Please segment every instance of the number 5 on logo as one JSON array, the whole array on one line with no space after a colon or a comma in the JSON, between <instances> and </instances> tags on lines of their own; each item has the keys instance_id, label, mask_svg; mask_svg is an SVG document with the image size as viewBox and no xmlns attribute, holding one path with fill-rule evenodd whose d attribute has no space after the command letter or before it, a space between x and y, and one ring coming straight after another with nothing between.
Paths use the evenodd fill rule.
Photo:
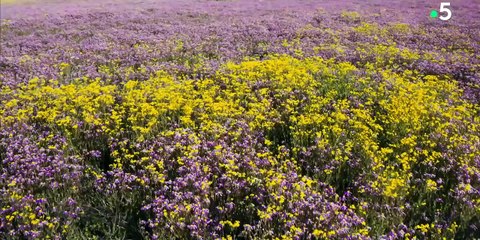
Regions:
<instances>
[{"instance_id":1,"label":"number 5 on logo","mask_svg":"<svg viewBox=\"0 0 480 240\"><path fill-rule=\"evenodd\" d=\"M449 20L451 18L452 14L451 10L448 8L446 7L450 6L450 2L442 2L440 6L440 8L439 12L442 13L446 12L448 14L445 16L440 16L439 19L445 21Z\"/></svg>"}]
</instances>

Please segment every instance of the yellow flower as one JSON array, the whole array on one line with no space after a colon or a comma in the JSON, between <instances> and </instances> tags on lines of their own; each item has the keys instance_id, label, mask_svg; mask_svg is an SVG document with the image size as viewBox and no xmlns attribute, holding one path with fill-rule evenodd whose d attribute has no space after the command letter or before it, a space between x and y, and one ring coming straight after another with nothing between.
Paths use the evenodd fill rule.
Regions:
<instances>
[{"instance_id":1,"label":"yellow flower","mask_svg":"<svg viewBox=\"0 0 480 240\"><path fill-rule=\"evenodd\" d=\"M437 190L437 183L434 181L430 179L427 179L426 183L427 189L427 191L433 191Z\"/></svg>"}]
</instances>

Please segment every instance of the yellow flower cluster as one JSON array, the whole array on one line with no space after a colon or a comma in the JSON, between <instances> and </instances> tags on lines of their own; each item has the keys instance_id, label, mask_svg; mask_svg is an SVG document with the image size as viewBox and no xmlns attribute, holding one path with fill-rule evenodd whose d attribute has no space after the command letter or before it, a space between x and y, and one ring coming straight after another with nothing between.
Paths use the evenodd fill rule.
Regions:
<instances>
[{"instance_id":1,"label":"yellow flower cluster","mask_svg":"<svg viewBox=\"0 0 480 240\"><path fill-rule=\"evenodd\" d=\"M262 133L266 138L264 145L280 155L259 153L269 160L274 170L259 170L265 179L267 188L272 197L264 210L258 210L258 217L267 224L275 213L285 210L291 202L306 201L310 194L319 194L315 183L324 181L338 191L353 189L367 201L385 203L399 207L411 194L433 194L442 189L442 184L429 176L421 176L423 187L413 183L422 166L443 164L445 157L455 158L460 166L472 175L480 171L472 162L480 155L479 148L473 148L469 151L459 151L465 147L480 142L479 108L461 99L462 93L452 79L421 75L410 70L400 73L375 68L383 61L389 62L389 55L401 55L409 59L418 59L418 54L396 48L378 45L374 47L364 46L365 57L374 54L379 60L362 70L349 63L313 57L300 60L289 56L274 56L267 60L225 64L212 78L198 80L178 79L161 71L146 81L131 80L121 85L114 85L91 79L80 79L68 84L35 79L15 89L3 88L0 93L0 122L7 125L16 122L41 122L72 137L87 129L93 129L111 137L127 136L140 142L159 136L171 136L176 133L171 128L196 130L219 137L227 125L239 121L246 122L251 130ZM114 159L113 168L122 169L128 167L144 168L155 182L163 183L165 178L163 162L152 164L144 153L118 150L111 153ZM227 159L218 166L226 171L228 177L255 182L255 178L243 172L234 160ZM286 170L290 168L303 174L291 187L294 193L287 198L285 192ZM283 224L292 226L289 231L284 233L286 238L299 236L300 231L294 223L297 212L291 212ZM352 205L350 209L368 220L376 219L376 211L365 211L362 203ZM372 34L384 34L369 24L356 28L359 33ZM399 215L385 211L385 224L390 225L398 222ZM195 156L199 150L178 144L178 149L188 156ZM319 238L330 238L336 234L317 228L312 234ZM429 232L434 227L430 224L415 227L421 233ZM223 221L223 225L238 229L238 221ZM165 211L165 217L173 219L181 218L177 213ZM220 145L214 148L218 156L227 156ZM291 152L282 156L280 149L285 145L291 148ZM368 228L359 228L359 235L369 235ZM209 172L208 167L189 165ZM345 15L344 18L357 19L357 15ZM242 133L228 133L234 138ZM178 165L183 166L182 159L178 159ZM193 134L192 141L200 141ZM469 185L462 189L469 193ZM208 183L201 186L208 189ZM139 179L141 186L146 183Z\"/></svg>"}]
</instances>

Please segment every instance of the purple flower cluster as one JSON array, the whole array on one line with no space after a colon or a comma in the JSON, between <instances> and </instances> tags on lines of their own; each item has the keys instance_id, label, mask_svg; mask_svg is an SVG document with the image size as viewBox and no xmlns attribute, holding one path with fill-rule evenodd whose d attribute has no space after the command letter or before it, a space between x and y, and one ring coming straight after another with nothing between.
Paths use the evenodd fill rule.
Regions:
<instances>
[{"instance_id":1,"label":"purple flower cluster","mask_svg":"<svg viewBox=\"0 0 480 240\"><path fill-rule=\"evenodd\" d=\"M41 131L31 126L23 125L15 125L14 127L2 130L0 134L0 147L2 160L0 166L0 185L4 187L0 188L0 220L0 232L4 232L0 236L8 238L12 237L39 238L52 237L61 238L63 230L67 229L83 210L77 204L76 199L79 193L84 166L80 158L71 154L64 138L57 136L48 131Z\"/></svg>"},{"instance_id":2,"label":"purple flower cluster","mask_svg":"<svg viewBox=\"0 0 480 240\"><path fill-rule=\"evenodd\" d=\"M479 95L478 87L479 81L479 30L474 11L469 10L478 4L473 1L455 2L455 16L446 23L430 19L422 10L439 7L430 3L418 1L403 2L401 6L387 6L379 2L325 3L281 1L244 1L237 3L218 1L208 1L204 3L172 2L157 4L149 0L138 7L127 1L120 3L107 3L102 7L88 1L72 6L66 2L51 8L29 10L23 5L5 6L4 13L8 20L2 19L2 26L0 68L2 84L15 85L35 77L58 78L66 81L85 76L93 78L99 77L117 82L127 79L144 79L157 70L165 70L196 77L201 77L215 72L221 63L241 60L246 57L264 58L271 54L291 54L305 56L316 55L351 62L361 66L376 61L378 54L387 54L389 66L398 71L417 70L425 74L446 74L461 82L466 90L466 96L475 102ZM388 53L389 49L378 49L382 52L368 52L374 44L392 46L405 51ZM396 12L406 6L411 6L408 11ZM356 14L344 13L356 9ZM387 64L379 64L382 68Z\"/></svg>"},{"instance_id":3,"label":"purple flower cluster","mask_svg":"<svg viewBox=\"0 0 480 240\"><path fill-rule=\"evenodd\" d=\"M283 160L285 164L280 172L267 158L272 157L262 143L266 139L251 131L246 123L237 123L227 128L220 138L206 138L204 134L195 133L188 131L178 132L171 136L161 137L148 144L151 148L148 167L163 161L163 178L159 180L159 188L155 191L153 201L142 209L153 213L153 218L145 222L147 228L151 230L153 239L162 239L171 236L186 238L190 236L197 238L216 238L226 235L236 235L246 237L260 236L266 238L288 234L291 228L299 229L290 238L313 237L312 233L315 228L326 229L336 233L331 236L339 237L354 236L354 231L364 220L334 198L336 194L332 188L320 183L312 184L312 180L299 176L294 167L287 159ZM287 150L283 148L281 155L288 156ZM319 222L312 219L324 219Z\"/></svg>"}]
</instances>

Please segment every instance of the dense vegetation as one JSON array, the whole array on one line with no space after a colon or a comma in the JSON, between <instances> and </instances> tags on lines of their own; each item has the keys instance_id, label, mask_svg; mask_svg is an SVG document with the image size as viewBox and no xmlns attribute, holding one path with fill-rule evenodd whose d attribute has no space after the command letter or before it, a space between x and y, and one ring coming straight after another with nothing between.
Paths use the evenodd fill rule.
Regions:
<instances>
[{"instance_id":1,"label":"dense vegetation","mask_svg":"<svg viewBox=\"0 0 480 240\"><path fill-rule=\"evenodd\" d=\"M208 1L195 3L166 1L158 6L148 0L138 5L126 1L108 2L113 9L104 9L88 1L73 8L69 3L57 3L55 10L27 10L41 3L10 3L4 6L1 27L0 88L0 239L265 239L460 239L480 237L480 23L460 7L475 6L474 1L464 1L455 8L455 17L446 23L414 10L411 14L393 11L395 4L369 3L353 12L351 4L286 1Z\"/></svg>"}]
</instances>

